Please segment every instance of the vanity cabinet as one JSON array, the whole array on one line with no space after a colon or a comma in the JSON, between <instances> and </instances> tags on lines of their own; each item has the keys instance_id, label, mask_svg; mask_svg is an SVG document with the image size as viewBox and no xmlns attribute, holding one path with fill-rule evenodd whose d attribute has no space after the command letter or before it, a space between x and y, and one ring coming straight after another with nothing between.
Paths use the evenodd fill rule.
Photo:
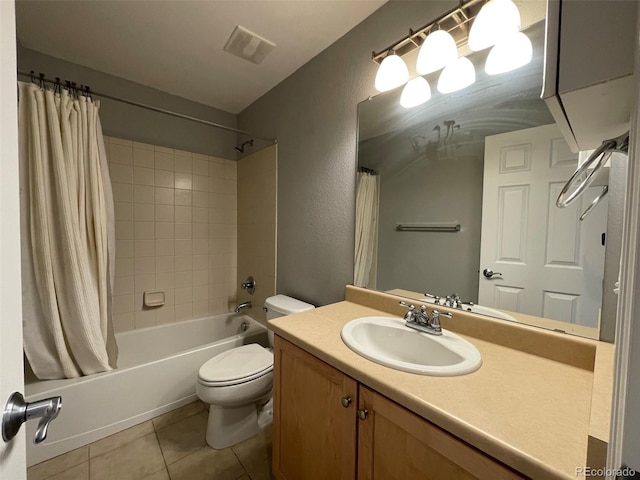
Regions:
<instances>
[{"instance_id":1,"label":"vanity cabinet","mask_svg":"<svg viewBox=\"0 0 640 480\"><path fill-rule=\"evenodd\" d=\"M273 473L278 480L324 480L328 479L389 480L506 480L525 478L461 440L367 387L276 335L275 348L274 391Z\"/></svg>"}]
</instances>

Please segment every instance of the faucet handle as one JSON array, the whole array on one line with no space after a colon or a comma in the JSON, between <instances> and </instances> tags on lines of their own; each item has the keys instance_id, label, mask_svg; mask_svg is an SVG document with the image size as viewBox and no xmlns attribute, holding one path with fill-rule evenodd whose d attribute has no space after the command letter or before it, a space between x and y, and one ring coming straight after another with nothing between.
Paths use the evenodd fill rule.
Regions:
<instances>
[{"instance_id":1,"label":"faucet handle","mask_svg":"<svg viewBox=\"0 0 640 480\"><path fill-rule=\"evenodd\" d=\"M410 304L407 303L403 301L399 301L399 304L402 306L406 307L412 312L414 311L416 307L414 305Z\"/></svg>"},{"instance_id":2,"label":"faucet handle","mask_svg":"<svg viewBox=\"0 0 640 480\"><path fill-rule=\"evenodd\" d=\"M432 313L432 318L430 323L433 328L437 329L441 329L440 322L439 317L440 319L440 316L448 318L452 318L453 315L450 313L444 313L437 310L433 310Z\"/></svg>"}]
</instances>

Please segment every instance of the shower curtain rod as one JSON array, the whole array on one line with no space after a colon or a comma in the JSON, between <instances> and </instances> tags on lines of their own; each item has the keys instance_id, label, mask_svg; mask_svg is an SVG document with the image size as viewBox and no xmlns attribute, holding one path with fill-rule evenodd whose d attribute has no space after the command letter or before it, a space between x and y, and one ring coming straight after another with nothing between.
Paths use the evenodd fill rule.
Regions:
<instances>
[{"instance_id":1,"label":"shower curtain rod","mask_svg":"<svg viewBox=\"0 0 640 480\"><path fill-rule=\"evenodd\" d=\"M160 113L209 126L231 132L235 133L242 134L276 144L278 139L268 137L264 137L252 134L249 132L237 129L213 122L164 109L135 101L90 90L90 95L94 95L148 110ZM28 77L36 82L42 82L54 85L60 85L59 80L52 80L40 74L37 78L33 73L29 73L18 70L18 75ZM66 84L61 86L66 89ZM82 90L76 87L71 87L80 90Z\"/></svg>"}]
</instances>

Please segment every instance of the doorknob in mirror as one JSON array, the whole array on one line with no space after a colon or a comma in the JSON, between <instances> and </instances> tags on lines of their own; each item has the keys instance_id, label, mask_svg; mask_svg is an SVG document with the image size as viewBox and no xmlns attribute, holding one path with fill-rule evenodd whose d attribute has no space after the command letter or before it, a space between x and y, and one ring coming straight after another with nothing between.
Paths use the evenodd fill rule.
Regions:
<instances>
[{"instance_id":1,"label":"doorknob in mirror","mask_svg":"<svg viewBox=\"0 0 640 480\"><path fill-rule=\"evenodd\" d=\"M495 276L502 276L502 273L498 272L494 272L493 270L486 268L483 270L483 274L486 278L490 279L494 277Z\"/></svg>"},{"instance_id":2,"label":"doorknob in mirror","mask_svg":"<svg viewBox=\"0 0 640 480\"><path fill-rule=\"evenodd\" d=\"M38 444L45 440L50 422L58 416L62 406L62 398L58 396L30 403L27 403L19 392L14 392L10 397L6 405L2 418L2 436L4 441L8 442L16 436L22 424L32 418L40 418L34 439L34 443Z\"/></svg>"}]
</instances>

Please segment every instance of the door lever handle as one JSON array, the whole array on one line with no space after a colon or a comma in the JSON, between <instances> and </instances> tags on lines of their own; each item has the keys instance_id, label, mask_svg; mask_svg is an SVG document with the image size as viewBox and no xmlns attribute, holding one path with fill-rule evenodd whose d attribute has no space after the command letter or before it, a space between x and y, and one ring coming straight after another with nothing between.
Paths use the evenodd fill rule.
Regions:
<instances>
[{"instance_id":1,"label":"door lever handle","mask_svg":"<svg viewBox=\"0 0 640 480\"><path fill-rule=\"evenodd\" d=\"M483 270L483 274L486 278L490 279L494 277L492 276L502 276L502 273L498 272L494 272L493 270L486 268Z\"/></svg>"},{"instance_id":2,"label":"door lever handle","mask_svg":"<svg viewBox=\"0 0 640 480\"><path fill-rule=\"evenodd\" d=\"M34 402L27 403L19 392L14 392L9 399L5 408L2 418L2 437L6 443L16 436L22 424L32 418L40 418L34 439L34 443L38 444L45 440L47 435L50 422L57 417L62 407L62 398L59 396L49 398Z\"/></svg>"}]
</instances>

